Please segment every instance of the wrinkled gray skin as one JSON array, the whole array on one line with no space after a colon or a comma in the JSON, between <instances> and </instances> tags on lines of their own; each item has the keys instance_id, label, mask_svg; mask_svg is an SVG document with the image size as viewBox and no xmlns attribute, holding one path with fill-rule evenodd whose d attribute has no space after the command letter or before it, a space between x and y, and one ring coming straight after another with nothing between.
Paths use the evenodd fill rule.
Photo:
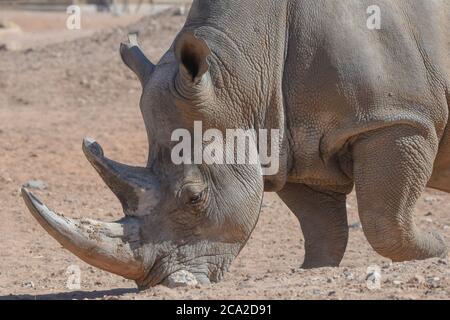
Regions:
<instances>
[{"instance_id":1,"label":"wrinkled gray skin","mask_svg":"<svg viewBox=\"0 0 450 320\"><path fill-rule=\"evenodd\" d=\"M191 272L201 284L219 280L245 244L257 222L264 190L278 193L300 221L305 239L305 268L339 265L347 245L348 231L345 200L347 194L356 186L360 218L367 239L378 253L395 261L422 259L446 255L447 249L439 235L418 230L413 221L413 211L417 200L426 186L450 192L450 130L448 125L450 56L450 2L443 0L378 0L382 15L382 30L368 30L366 9L374 1L306 0L302 1L270 0L201 0L194 3L186 23L173 45L156 66L146 59L134 38L120 48L123 60L138 76L143 86L141 108L148 133L150 151L147 168L128 167L105 158L99 144L87 138L82 146L89 160L122 202L126 217L116 223L103 223L85 219L67 219L49 210L24 188L23 194L28 207L44 228L64 246L90 264L136 281L140 289L165 282L171 274L181 270ZM192 129L194 120L202 120L204 129L249 128L280 129L281 166L278 175L262 177L257 165L173 165L170 158L172 130L179 128Z\"/></svg>"}]
</instances>

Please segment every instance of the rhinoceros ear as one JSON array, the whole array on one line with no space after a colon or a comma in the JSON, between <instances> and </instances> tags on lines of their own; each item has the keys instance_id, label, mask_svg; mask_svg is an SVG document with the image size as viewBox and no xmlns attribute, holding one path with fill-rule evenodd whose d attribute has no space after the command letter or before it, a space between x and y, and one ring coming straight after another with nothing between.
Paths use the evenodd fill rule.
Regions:
<instances>
[{"instance_id":1,"label":"rhinoceros ear","mask_svg":"<svg viewBox=\"0 0 450 320\"><path fill-rule=\"evenodd\" d=\"M154 69L155 65L149 61L138 45L137 37L137 33L130 33L128 36L129 43L121 43L120 50L121 56L123 61L138 77L143 87Z\"/></svg>"},{"instance_id":2,"label":"rhinoceros ear","mask_svg":"<svg viewBox=\"0 0 450 320\"><path fill-rule=\"evenodd\" d=\"M194 33L186 32L181 34L176 41L174 49L176 57L180 65L180 72L194 83L198 83L209 70L208 58L211 53L211 51L207 44L204 40L199 38Z\"/></svg>"}]
</instances>

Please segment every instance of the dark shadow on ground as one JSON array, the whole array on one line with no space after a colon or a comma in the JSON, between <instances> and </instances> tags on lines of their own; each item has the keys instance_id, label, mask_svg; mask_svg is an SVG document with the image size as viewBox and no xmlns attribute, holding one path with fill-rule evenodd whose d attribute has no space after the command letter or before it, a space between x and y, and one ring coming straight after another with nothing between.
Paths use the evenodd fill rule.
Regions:
<instances>
[{"instance_id":1,"label":"dark shadow on ground","mask_svg":"<svg viewBox=\"0 0 450 320\"><path fill-rule=\"evenodd\" d=\"M30 294L14 295L13 294L0 296L0 300L70 300L75 299L79 300L84 299L96 299L112 297L119 296L131 293L137 293L140 291L136 288L120 288L116 289L97 291L79 291L63 292L48 294L40 294L34 295Z\"/></svg>"}]
</instances>

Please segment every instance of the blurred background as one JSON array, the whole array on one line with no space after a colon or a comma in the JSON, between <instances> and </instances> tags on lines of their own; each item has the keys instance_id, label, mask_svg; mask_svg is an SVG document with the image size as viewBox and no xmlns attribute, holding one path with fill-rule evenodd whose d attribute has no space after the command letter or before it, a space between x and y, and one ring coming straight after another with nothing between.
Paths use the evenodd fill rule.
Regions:
<instances>
[{"instance_id":1,"label":"blurred background","mask_svg":"<svg viewBox=\"0 0 450 320\"><path fill-rule=\"evenodd\" d=\"M185 14L189 0L0 0L0 50L18 50L27 49L40 44L46 44L69 40L92 34L96 30L106 29L116 26L124 26L136 21L146 15L151 15L175 7L181 15ZM81 10L80 28L74 31L67 28L66 23L69 16L67 9L72 5L77 5Z\"/></svg>"}]
</instances>

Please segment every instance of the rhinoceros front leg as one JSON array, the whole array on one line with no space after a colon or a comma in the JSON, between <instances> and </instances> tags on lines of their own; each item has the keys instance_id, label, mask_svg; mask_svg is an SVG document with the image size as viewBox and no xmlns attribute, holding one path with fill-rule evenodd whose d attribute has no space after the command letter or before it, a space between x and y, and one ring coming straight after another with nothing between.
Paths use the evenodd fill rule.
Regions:
<instances>
[{"instance_id":1,"label":"rhinoceros front leg","mask_svg":"<svg viewBox=\"0 0 450 320\"><path fill-rule=\"evenodd\" d=\"M312 268L332 266L338 266L342 259L347 245L348 237L348 228L346 208L346 196L341 194L328 194L319 192L301 184L287 184L283 190L278 193L281 198L285 203L297 217L299 219L305 240L305 259L302 268Z\"/></svg>"},{"instance_id":2,"label":"rhinoceros front leg","mask_svg":"<svg viewBox=\"0 0 450 320\"><path fill-rule=\"evenodd\" d=\"M411 126L400 126L373 131L358 139L353 146L354 175L360 218L364 232L371 246L381 255L396 261L418 260L446 255L447 249L442 239L437 233L429 232L420 232L413 221L413 213L416 203L430 178L437 149L438 142L433 134L426 135Z\"/></svg>"}]
</instances>

